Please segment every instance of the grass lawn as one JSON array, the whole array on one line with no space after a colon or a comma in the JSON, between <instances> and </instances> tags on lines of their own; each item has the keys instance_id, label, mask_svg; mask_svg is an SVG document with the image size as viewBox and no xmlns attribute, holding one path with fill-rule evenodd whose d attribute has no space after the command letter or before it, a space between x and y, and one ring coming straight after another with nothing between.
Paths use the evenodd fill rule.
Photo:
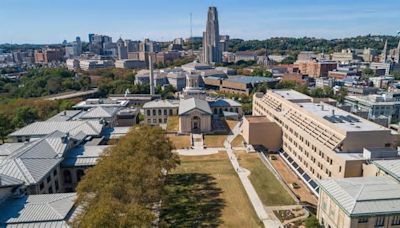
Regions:
<instances>
[{"instance_id":1,"label":"grass lawn","mask_svg":"<svg viewBox=\"0 0 400 228\"><path fill-rule=\"evenodd\" d=\"M179 120L178 116L169 116L167 120L167 131L172 132L177 132L179 129Z\"/></svg>"},{"instance_id":2,"label":"grass lawn","mask_svg":"<svg viewBox=\"0 0 400 228\"><path fill-rule=\"evenodd\" d=\"M172 142L175 146L176 149L180 149L184 148L191 147L191 141L190 136L186 135L180 135L178 136L174 134L167 134L168 137Z\"/></svg>"},{"instance_id":3,"label":"grass lawn","mask_svg":"<svg viewBox=\"0 0 400 228\"><path fill-rule=\"evenodd\" d=\"M243 142L244 144L244 139L242 135L238 135L232 140L231 145L234 147L240 147L244 145Z\"/></svg>"},{"instance_id":4,"label":"grass lawn","mask_svg":"<svg viewBox=\"0 0 400 228\"><path fill-rule=\"evenodd\" d=\"M208 147L224 147L224 142L227 137L227 135L204 135L204 144Z\"/></svg>"},{"instance_id":5,"label":"grass lawn","mask_svg":"<svg viewBox=\"0 0 400 228\"><path fill-rule=\"evenodd\" d=\"M251 174L249 178L257 192L262 201L264 205L268 206L291 205L297 204L291 196L268 168L263 164L258 155L259 154L253 153L249 154L247 153L239 152L238 155L240 165L245 168L249 170Z\"/></svg>"},{"instance_id":6,"label":"grass lawn","mask_svg":"<svg viewBox=\"0 0 400 228\"><path fill-rule=\"evenodd\" d=\"M261 227L262 225L258 219L236 173L233 169L225 152L206 156L181 156L181 164L173 173L168 176L165 198L164 197L160 218L162 227L214 227L218 226L223 227Z\"/></svg>"}]
</instances>

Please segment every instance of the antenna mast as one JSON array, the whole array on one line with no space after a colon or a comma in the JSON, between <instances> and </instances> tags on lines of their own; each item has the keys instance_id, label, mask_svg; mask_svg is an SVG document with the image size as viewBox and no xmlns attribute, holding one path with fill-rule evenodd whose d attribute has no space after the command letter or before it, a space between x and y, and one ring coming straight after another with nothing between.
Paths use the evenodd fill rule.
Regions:
<instances>
[{"instance_id":1,"label":"antenna mast","mask_svg":"<svg viewBox=\"0 0 400 228\"><path fill-rule=\"evenodd\" d=\"M192 13L190 13L190 49L191 51L190 50L191 53L189 54L193 55L193 47L192 32Z\"/></svg>"}]
</instances>

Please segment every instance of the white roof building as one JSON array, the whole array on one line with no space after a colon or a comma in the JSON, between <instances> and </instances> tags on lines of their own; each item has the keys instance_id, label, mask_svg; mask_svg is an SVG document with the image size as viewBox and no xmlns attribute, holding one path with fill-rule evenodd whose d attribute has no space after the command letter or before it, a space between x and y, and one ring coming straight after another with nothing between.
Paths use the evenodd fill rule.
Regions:
<instances>
[{"instance_id":1,"label":"white roof building","mask_svg":"<svg viewBox=\"0 0 400 228\"><path fill-rule=\"evenodd\" d=\"M69 227L71 226L67 223L72 221L79 211L75 205L76 193L63 193L59 194L54 194L32 195L16 198L10 198L0 205L0 227L50 227L54 228L63 227Z\"/></svg>"},{"instance_id":2,"label":"white roof building","mask_svg":"<svg viewBox=\"0 0 400 228\"><path fill-rule=\"evenodd\" d=\"M328 194L345 213L349 216L360 216L377 215L381 214L383 215L399 213L400 211L400 183L389 177L359 177L355 178L333 179L325 179L320 181L320 189Z\"/></svg>"}]
</instances>

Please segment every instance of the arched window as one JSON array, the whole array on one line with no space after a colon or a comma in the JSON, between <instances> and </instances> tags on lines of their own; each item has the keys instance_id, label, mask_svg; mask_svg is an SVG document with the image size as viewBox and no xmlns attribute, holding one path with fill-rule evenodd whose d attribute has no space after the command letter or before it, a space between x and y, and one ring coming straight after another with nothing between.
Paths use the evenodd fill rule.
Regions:
<instances>
[{"instance_id":1,"label":"arched window","mask_svg":"<svg viewBox=\"0 0 400 228\"><path fill-rule=\"evenodd\" d=\"M63 178L65 183L72 183L72 179L71 172L68 170L64 170L63 173Z\"/></svg>"},{"instance_id":2,"label":"arched window","mask_svg":"<svg viewBox=\"0 0 400 228\"><path fill-rule=\"evenodd\" d=\"M78 169L76 173L77 179L78 183L84 175L84 171L82 169Z\"/></svg>"}]
</instances>

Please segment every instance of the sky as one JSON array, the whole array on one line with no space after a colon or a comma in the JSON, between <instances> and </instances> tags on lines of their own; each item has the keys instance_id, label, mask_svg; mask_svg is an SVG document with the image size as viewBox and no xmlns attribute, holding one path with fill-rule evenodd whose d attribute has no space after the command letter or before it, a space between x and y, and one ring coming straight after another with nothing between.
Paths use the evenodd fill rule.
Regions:
<instances>
[{"instance_id":1,"label":"sky","mask_svg":"<svg viewBox=\"0 0 400 228\"><path fill-rule=\"evenodd\" d=\"M88 33L111 35L115 41L120 37L127 39L140 40L147 38L164 41L179 37L190 37L190 12L192 15L192 22L193 36L200 36L205 29L207 10L209 6L216 6L219 14L220 34L228 34L231 38L252 39L264 39L272 37L297 37L340 38L371 34L396 35L400 28L400 1L396 0L111 0L0 0L0 43L30 43L43 44L60 43L64 40L73 41L77 35L83 40L88 41Z\"/></svg>"}]
</instances>

